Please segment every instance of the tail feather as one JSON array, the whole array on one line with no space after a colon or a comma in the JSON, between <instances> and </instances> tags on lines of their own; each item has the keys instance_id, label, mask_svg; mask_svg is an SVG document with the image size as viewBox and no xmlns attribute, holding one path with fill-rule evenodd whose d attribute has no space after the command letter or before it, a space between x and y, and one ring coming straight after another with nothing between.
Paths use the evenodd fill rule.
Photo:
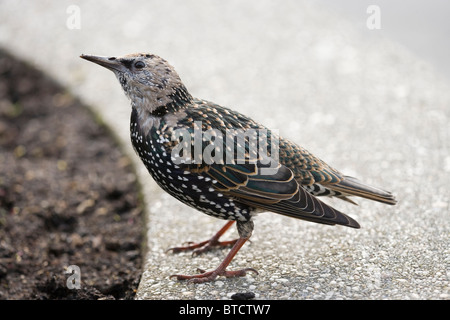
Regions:
<instances>
[{"instance_id":1,"label":"tail feather","mask_svg":"<svg viewBox=\"0 0 450 320\"><path fill-rule=\"evenodd\" d=\"M357 196L391 205L395 205L397 202L394 195L387 191L382 190L378 188L370 186L364 183L353 177L345 176L345 178L337 184L329 185L327 187L335 191L341 192L345 196Z\"/></svg>"},{"instance_id":2,"label":"tail feather","mask_svg":"<svg viewBox=\"0 0 450 320\"><path fill-rule=\"evenodd\" d=\"M287 216L295 218L323 224L333 225L337 224L355 228L360 228L358 222L345 214L335 209L321 201L302 188L299 188L298 191L291 199L278 201L274 203L265 203L261 201L256 202L255 199L241 198L238 201L260 209L266 210Z\"/></svg>"}]
</instances>

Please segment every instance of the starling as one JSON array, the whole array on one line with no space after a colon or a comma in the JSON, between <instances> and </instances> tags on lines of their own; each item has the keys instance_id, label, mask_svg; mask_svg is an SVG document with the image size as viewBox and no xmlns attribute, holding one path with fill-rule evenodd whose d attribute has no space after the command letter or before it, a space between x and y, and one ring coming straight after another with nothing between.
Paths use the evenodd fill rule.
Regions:
<instances>
[{"instance_id":1,"label":"starling","mask_svg":"<svg viewBox=\"0 0 450 320\"><path fill-rule=\"evenodd\" d=\"M232 277L243 276L250 271L257 273L255 269L249 268L230 272L227 267L238 251L250 237L254 226L252 218L256 213L267 211L322 224L337 225L359 228L359 224L352 218L319 200L321 196L335 197L354 203L348 196L357 196L393 205L397 202L391 193L368 185L354 178L342 174L300 146L286 139L244 115L211 102L195 98L187 90L176 71L167 61L156 55L147 53L138 53L117 57L107 57L88 55L80 55L85 59L100 65L114 72L132 106L130 128L132 145L153 178L162 189L185 204L214 217L229 220L221 230L209 240L169 249L175 252L191 250L198 254L217 246L232 246L230 252L215 270L207 272L201 269L198 275L172 275L179 280L189 280L196 283L211 281L218 276ZM219 241L220 236L236 221L239 238L233 241Z\"/></svg>"}]
</instances>

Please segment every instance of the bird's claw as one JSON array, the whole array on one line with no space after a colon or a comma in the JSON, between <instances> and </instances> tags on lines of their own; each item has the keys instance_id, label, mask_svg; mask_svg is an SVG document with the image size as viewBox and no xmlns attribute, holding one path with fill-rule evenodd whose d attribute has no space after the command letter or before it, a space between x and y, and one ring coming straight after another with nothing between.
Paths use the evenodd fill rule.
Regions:
<instances>
[{"instance_id":1,"label":"bird's claw","mask_svg":"<svg viewBox=\"0 0 450 320\"><path fill-rule=\"evenodd\" d=\"M185 251L189 251L191 250L195 251L195 249L200 248L207 244L210 241L204 241L199 243L195 243L191 241L190 241L183 243L187 245L183 246L177 247L172 247L166 250L166 253L170 251L172 251L172 253L177 253Z\"/></svg>"},{"instance_id":2,"label":"bird's claw","mask_svg":"<svg viewBox=\"0 0 450 320\"><path fill-rule=\"evenodd\" d=\"M249 271L259 274L256 270L252 268L247 268L233 271L221 270L216 269L212 271L207 272L202 269L196 269L200 274L192 275L171 275L170 278L175 278L178 280L186 280L190 283L200 283L209 282L215 280L219 276L224 276L228 278L245 276Z\"/></svg>"},{"instance_id":3,"label":"bird's claw","mask_svg":"<svg viewBox=\"0 0 450 320\"><path fill-rule=\"evenodd\" d=\"M186 242L187 244L186 246L174 247L167 249L166 252L172 251L170 252L174 253L177 253L185 251L191 251L192 249L192 256L200 255L217 247L223 248L226 247L232 246L236 243L237 239L234 240L226 241L209 240L197 243L191 242L193 241Z\"/></svg>"}]
</instances>

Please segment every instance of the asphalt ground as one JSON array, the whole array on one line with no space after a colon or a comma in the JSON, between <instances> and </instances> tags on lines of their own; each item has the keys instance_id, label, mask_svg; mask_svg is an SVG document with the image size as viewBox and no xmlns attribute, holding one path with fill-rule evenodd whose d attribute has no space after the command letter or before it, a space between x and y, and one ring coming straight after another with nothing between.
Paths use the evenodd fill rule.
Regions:
<instances>
[{"instance_id":1,"label":"asphalt ground","mask_svg":"<svg viewBox=\"0 0 450 320\"><path fill-rule=\"evenodd\" d=\"M145 268L137 295L137 299L230 299L234 293L253 292L256 299L449 299L449 198L450 164L449 147L450 93L448 80L430 63L388 37L389 30L357 27L328 8L306 1L200 1L174 1L107 2L67 1L2 1L0 5L0 45L51 75L93 108L111 128L135 163L147 206L147 247ZM78 58L79 54L119 55L145 50L160 55L174 65L191 94L240 111L298 143L342 172L393 192L400 202L394 207L358 199L359 206L333 200L328 202L357 220L363 227L358 230L314 224L264 212L256 218L252 242L245 245L232 262L230 269L249 267L257 269L259 274L236 279L219 278L211 283L196 285L169 279L173 273L195 273L198 268L214 269L227 253L222 249L193 258L189 253L171 254L164 251L183 242L206 240L225 223L188 208L160 191L134 154L129 141L129 123L130 106L113 74ZM234 230L224 238L237 237Z\"/></svg>"}]
</instances>

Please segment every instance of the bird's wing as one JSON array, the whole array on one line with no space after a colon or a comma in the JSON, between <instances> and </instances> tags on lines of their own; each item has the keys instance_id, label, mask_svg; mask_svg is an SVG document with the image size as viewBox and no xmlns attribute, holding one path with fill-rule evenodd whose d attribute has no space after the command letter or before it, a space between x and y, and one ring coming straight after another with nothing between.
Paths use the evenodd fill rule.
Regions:
<instances>
[{"instance_id":1,"label":"bird's wing","mask_svg":"<svg viewBox=\"0 0 450 320\"><path fill-rule=\"evenodd\" d=\"M212 164L206 164L204 158L200 163L189 165L187 171L198 172L207 171L223 188L225 192L248 203L252 200L255 207L259 201L264 203L280 201L292 201L298 192L299 201L312 196L302 187L318 184L330 189L336 188L335 194L345 201L347 195L362 195L369 194L346 184L342 184L346 177L301 147L289 141L277 136L270 130L239 113L206 101L200 100L189 108L188 115L184 115L177 120L177 126L188 132L191 137L195 137L196 131L204 134L218 132L222 139L218 141L214 138L201 140L200 150L202 157L206 154L212 155L211 150L218 146L223 154L215 158ZM261 174L260 169L266 169L262 164L259 150L255 156L255 135L258 139L263 139L271 151L273 141L278 141L278 159L280 171L273 176ZM285 212L290 206L286 203L273 205L269 210L279 212ZM232 158L231 164L227 156L230 141L232 141ZM246 139L240 141L235 135L244 132ZM297 201L290 205L298 208L302 206ZM192 154L196 154L195 141L192 145ZM239 160L243 160L245 164L239 164ZM314 198L311 202L320 201ZM266 155L272 157L271 152Z\"/></svg>"},{"instance_id":2,"label":"bird's wing","mask_svg":"<svg viewBox=\"0 0 450 320\"><path fill-rule=\"evenodd\" d=\"M355 204L353 201L347 198L349 196L356 196L392 205L396 204L395 198L391 193L369 185L353 177L345 176L303 148L287 140L280 140L280 162L292 170L296 179L300 185L307 186L320 185L320 191L315 195L324 195L335 196L339 198Z\"/></svg>"},{"instance_id":3,"label":"bird's wing","mask_svg":"<svg viewBox=\"0 0 450 320\"><path fill-rule=\"evenodd\" d=\"M214 121L219 121L209 115L203 123L197 125L191 109L192 120L186 121L178 121L178 125L182 127L185 132L186 141L189 146L185 153L189 154L185 161L177 161L180 169L191 173L210 177L212 186L216 191L252 207L310 221L327 224L339 224L354 227L359 227L358 223L349 217L325 204L306 191L297 180L294 171L290 168L270 158L270 154L265 157L257 152L255 156L251 138L241 140L234 136L229 140L229 131L222 130L223 135L222 139L210 138L195 141L196 130L203 132L203 138L209 126L213 128L224 128ZM173 150L185 142L172 141L165 144L167 152L174 154ZM230 112L231 117L236 120L234 125L251 122L246 122ZM227 158L227 153L214 152L218 146L221 151L226 151L232 147L231 158ZM263 130L257 134L267 134L266 139L270 141L272 132ZM201 161L195 161L195 157L199 157L200 152ZM216 159L208 160L208 155ZM204 111L200 110L195 110L199 113Z\"/></svg>"},{"instance_id":4,"label":"bird's wing","mask_svg":"<svg viewBox=\"0 0 450 320\"><path fill-rule=\"evenodd\" d=\"M281 163L293 171L296 180L302 185L310 185L314 183L319 183L323 185L338 183L343 180L343 175L333 168L328 165L305 149L285 139L280 139L279 148L279 158Z\"/></svg>"},{"instance_id":5,"label":"bird's wing","mask_svg":"<svg viewBox=\"0 0 450 320\"><path fill-rule=\"evenodd\" d=\"M344 214L322 202L306 191L298 183L294 178L293 172L285 166L279 165L278 169L275 174L264 174L263 171L267 167L259 162L254 164L238 165L219 165L215 164L211 165L205 173L215 181L215 187L217 191L230 196L241 202L260 209L273 212L292 217L325 224L338 224L358 228L359 226L356 221Z\"/></svg>"}]
</instances>

